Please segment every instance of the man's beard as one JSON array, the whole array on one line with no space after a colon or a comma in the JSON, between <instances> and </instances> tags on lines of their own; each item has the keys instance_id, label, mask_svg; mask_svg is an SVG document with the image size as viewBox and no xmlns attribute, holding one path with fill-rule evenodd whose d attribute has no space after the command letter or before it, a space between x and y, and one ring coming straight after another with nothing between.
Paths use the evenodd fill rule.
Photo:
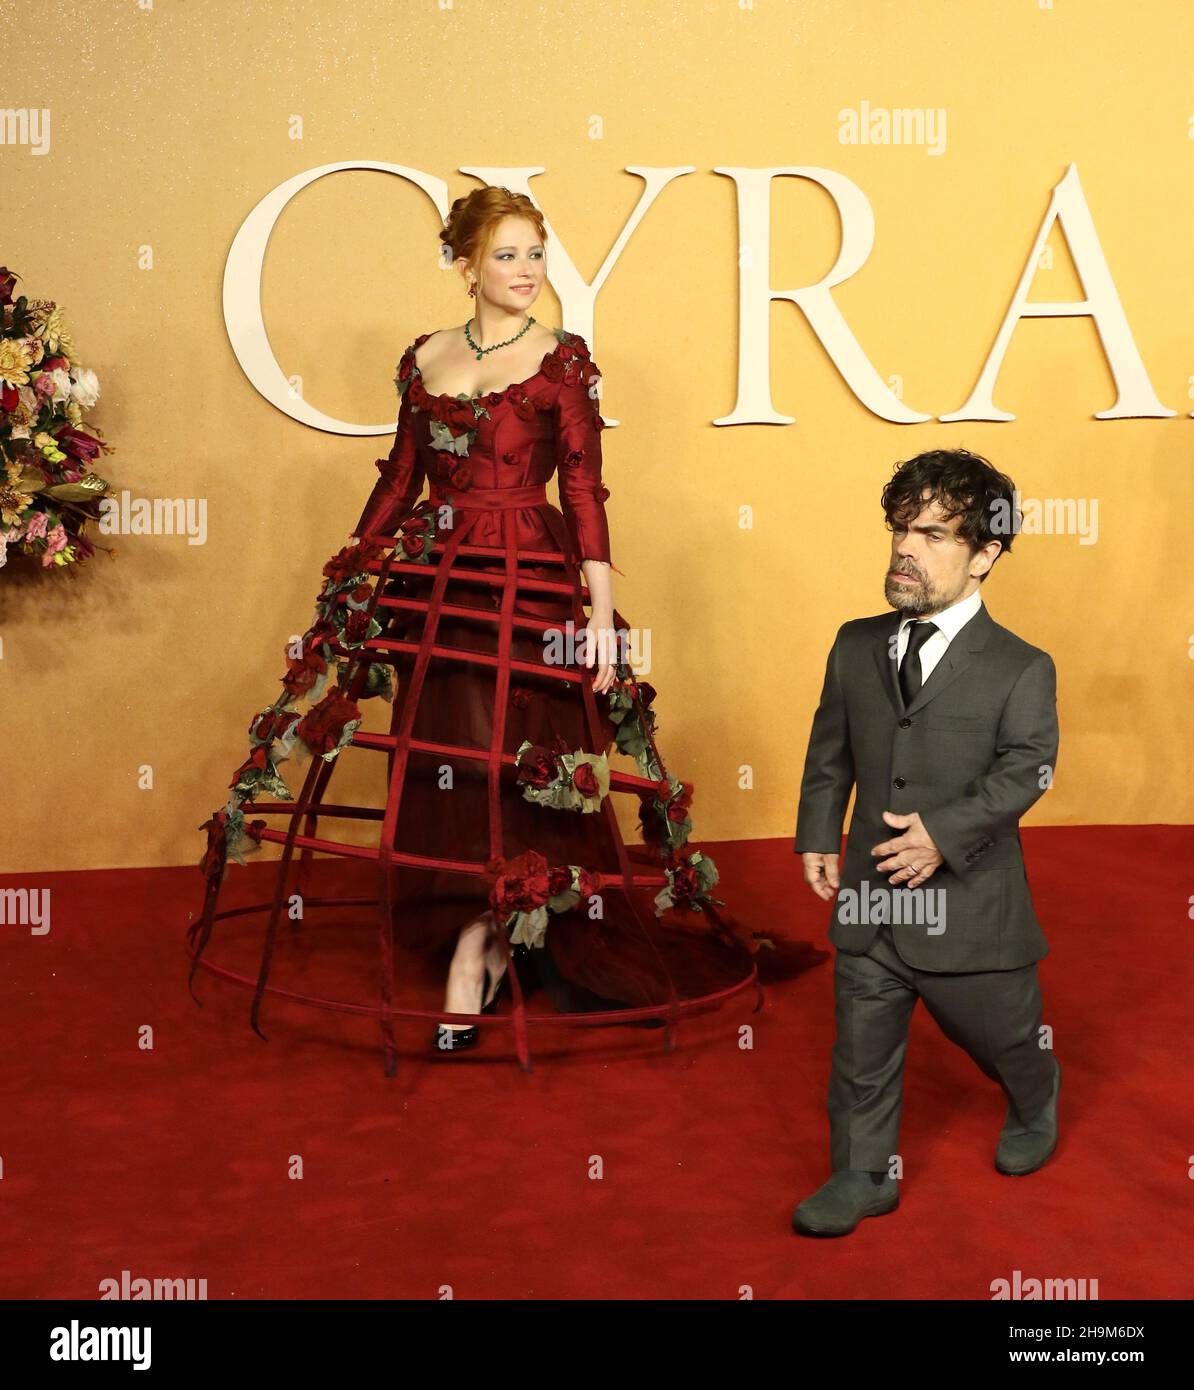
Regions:
<instances>
[{"instance_id":1,"label":"man's beard","mask_svg":"<svg viewBox=\"0 0 1194 1390\"><path fill-rule=\"evenodd\" d=\"M914 571L899 569L896 573L909 574L918 582L913 586L897 584L891 576L890 569L885 580L885 596L888 603L902 615L916 617L938 610L941 606L938 594L920 574Z\"/></svg>"}]
</instances>

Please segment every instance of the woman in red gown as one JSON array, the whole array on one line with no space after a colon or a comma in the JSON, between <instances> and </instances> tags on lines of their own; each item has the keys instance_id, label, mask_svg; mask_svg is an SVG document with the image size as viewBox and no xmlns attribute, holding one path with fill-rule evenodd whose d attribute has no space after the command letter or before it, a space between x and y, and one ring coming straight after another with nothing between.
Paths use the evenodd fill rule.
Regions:
<instances>
[{"instance_id":1,"label":"woman in red gown","mask_svg":"<svg viewBox=\"0 0 1194 1390\"><path fill-rule=\"evenodd\" d=\"M467 323L420 336L403 352L396 379L401 398L396 438L346 549L327 568L329 592L355 583L370 560L381 592L367 612L327 608L325 651L351 655L359 693L389 695L391 670L396 678L387 800L379 850L392 887L394 937L407 947L450 950L444 1013L477 1017L492 1010L512 967L545 985L556 1008L568 1012L669 1006L729 991L755 979L756 936L723 911L713 861L688 845L692 788L666 769L654 737L653 689L635 678L625 655L627 625L614 608L595 363L580 335L542 327L529 313L545 279L544 223L529 197L488 186L455 201L442 235L475 303ZM612 805L617 792L638 796L642 846L627 848ZM434 1030L434 1045L450 1053L475 1042L477 1026L445 1019ZM348 746L344 716L357 708L337 688L332 745ZM273 738L290 705L280 701L258 731ZM558 477L559 510L547 498L546 483ZM258 773L246 763L244 790L256 789ZM298 732L311 744L311 715ZM326 732L329 716L315 721L314 735Z\"/></svg>"}]
</instances>

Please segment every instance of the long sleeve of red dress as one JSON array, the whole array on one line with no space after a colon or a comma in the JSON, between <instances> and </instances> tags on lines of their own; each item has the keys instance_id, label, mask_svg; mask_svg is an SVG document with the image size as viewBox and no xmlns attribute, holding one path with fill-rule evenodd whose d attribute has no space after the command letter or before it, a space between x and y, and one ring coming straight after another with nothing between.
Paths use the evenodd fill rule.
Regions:
<instances>
[{"instance_id":1,"label":"long sleeve of red dress","mask_svg":"<svg viewBox=\"0 0 1194 1390\"><path fill-rule=\"evenodd\" d=\"M594 362L585 359L581 365L580 381L561 381L553 410L556 432L557 472L561 511L580 560L593 559L611 563L609 528L604 501L609 492L603 487L600 408L593 384L601 377Z\"/></svg>"},{"instance_id":2,"label":"long sleeve of red dress","mask_svg":"<svg viewBox=\"0 0 1194 1390\"><path fill-rule=\"evenodd\" d=\"M425 471L413 427L413 415L409 391L402 394L395 438L388 456L375 462L381 476L375 484L352 535L362 537L371 532L383 535L390 535L397 520L412 507L423 487Z\"/></svg>"}]
</instances>

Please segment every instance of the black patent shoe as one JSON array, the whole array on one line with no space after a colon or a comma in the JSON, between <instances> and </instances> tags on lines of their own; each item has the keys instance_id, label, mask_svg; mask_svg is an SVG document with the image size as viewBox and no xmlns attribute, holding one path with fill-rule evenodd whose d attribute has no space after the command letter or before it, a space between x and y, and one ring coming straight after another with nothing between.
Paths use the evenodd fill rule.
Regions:
<instances>
[{"instance_id":1,"label":"black patent shoe","mask_svg":"<svg viewBox=\"0 0 1194 1390\"><path fill-rule=\"evenodd\" d=\"M440 1052L449 1054L475 1047L478 1037L478 1026L474 1025L463 1027L451 1026L442 1023L436 1026L432 1041L433 1048Z\"/></svg>"},{"instance_id":2,"label":"black patent shoe","mask_svg":"<svg viewBox=\"0 0 1194 1390\"><path fill-rule=\"evenodd\" d=\"M453 1053L473 1048L478 1040L478 1025L459 1027L441 1023L436 1026L431 1044L435 1050L444 1053ZM499 977L491 995L489 995L490 975L486 967L483 972L482 1005L478 1012L485 1014L493 1010L505 987L508 968Z\"/></svg>"}]
</instances>

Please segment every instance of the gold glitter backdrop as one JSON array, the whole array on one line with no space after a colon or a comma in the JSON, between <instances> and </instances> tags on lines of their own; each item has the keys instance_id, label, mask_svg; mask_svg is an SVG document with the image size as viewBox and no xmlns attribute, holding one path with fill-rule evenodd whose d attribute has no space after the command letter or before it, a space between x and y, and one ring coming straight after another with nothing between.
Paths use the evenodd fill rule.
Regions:
<instances>
[{"instance_id":1,"label":"gold glitter backdrop","mask_svg":"<svg viewBox=\"0 0 1194 1390\"><path fill-rule=\"evenodd\" d=\"M1194 800L1177 712L1189 719L1194 613L1187 532L1194 501L1192 393L1194 14L1182 0L928 3L533 3L529 0L328 4L44 1L0 11L4 80L0 260L24 276L16 292L61 302L81 360L99 374L103 395L91 413L118 450L101 462L119 494L206 504L205 535L117 535L75 578L0 570L0 691L5 739L2 870L193 863L247 745L248 719L276 696L284 643L309 625L325 559L346 541L390 441L301 424L254 389L231 350L221 299L226 259L239 226L271 189L320 166L362 160L421 171L457 197L489 170L526 183L549 219L548 274L560 246L591 283L644 199L643 170L673 170L616 256L594 301L590 346L604 375L605 457L618 609L649 634L662 745L672 767L696 783L700 838L791 837L807 734L831 638L845 619L882 611L887 542L877 497L894 461L935 446L967 445L1010 473L1025 497L1098 501L1098 534L1024 536L982 590L993 616L1056 658L1063 729L1057 783L1027 823L1190 821ZM273 355L309 405L358 425L395 419L394 363L417 334L464 321L469 304L456 278L437 269L436 205L412 180L377 170L342 170L311 182L279 214L265 257L260 300ZM867 408L794 301L761 307L762 334L742 340L743 287L759 246L742 244L742 175L767 168L831 171L858 187L874 218L874 247L831 297L886 391L927 420L899 425ZM1072 164L1151 388L1173 417L1095 420L1116 401L1115 383L1090 317L1027 318L1015 328L993 394L1014 421L945 421L974 391L1058 188ZM843 228L825 180L789 175L769 182L769 275L775 290L814 285L835 265ZM1030 287L1031 299L1059 303L1083 298L1062 227L1053 226ZM786 423L713 424L737 408L740 364ZM337 771L337 800L380 800L383 787L362 759ZM533 310L542 321L579 328L548 289Z\"/></svg>"}]
</instances>

